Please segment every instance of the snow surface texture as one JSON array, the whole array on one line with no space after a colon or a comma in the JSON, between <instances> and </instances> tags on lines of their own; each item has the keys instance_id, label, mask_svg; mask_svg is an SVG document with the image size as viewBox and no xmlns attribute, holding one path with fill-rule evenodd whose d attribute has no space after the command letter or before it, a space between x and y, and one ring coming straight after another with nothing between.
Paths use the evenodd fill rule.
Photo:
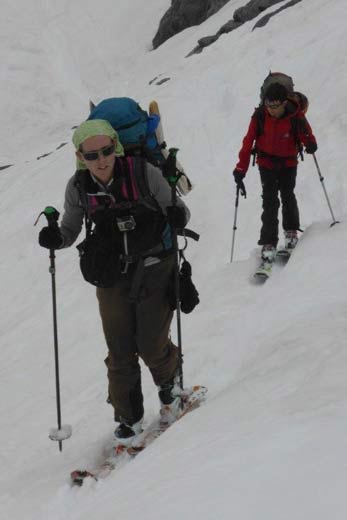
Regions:
<instances>
[{"instance_id":1,"label":"snow surface texture","mask_svg":"<svg viewBox=\"0 0 347 520\"><path fill-rule=\"evenodd\" d=\"M171 0L100 0L97 6L90 0L1 2L1 164L15 164L0 172L1 212L0 302L1 330L0 396L1 442L0 513L2 520L76 520L88 518L146 520L188 518L192 520L346 520L347 349L346 200L347 69L346 0L306 0L276 15L263 29L251 32L254 21L223 37L199 55L184 59L201 36L214 33L244 1L231 1L200 27L190 28L168 41L155 52L149 52L151 39ZM63 423L72 424L73 436L63 443L63 453L47 436L56 421L51 295L48 252L37 246L37 234L44 220L34 227L35 218L47 204L62 209L65 184L75 168L70 128L86 117L89 97L96 101L112 95L131 95L144 105L156 98L163 112L167 142L180 148L179 156L196 187L186 200L192 212L191 228L201 233L200 243L190 243L188 254L202 301L193 314L182 318L185 384L205 384L210 391L205 405L172 427L146 451L103 482L90 481L80 489L69 488L69 471L95 465L111 442L114 426L111 407L106 404L105 346L93 287L81 279L75 247L57 253L57 298ZM249 279L257 264L261 198L259 176L253 167L246 176L247 199L240 200L234 262L229 263L235 195L232 173L240 144L259 94L259 86L269 69L285 71L294 77L297 88L307 94L311 102L308 115L320 145L317 156L336 217L342 222L330 229L331 218L311 156L300 165L297 186L303 235L287 266L276 269L264 286L253 285ZM147 422L158 412L158 396L147 369L142 369ZM158 75L172 78L159 86L149 81ZM36 157L53 150L52 154L37 161ZM56 151L61 142L70 143Z\"/></svg>"}]
</instances>

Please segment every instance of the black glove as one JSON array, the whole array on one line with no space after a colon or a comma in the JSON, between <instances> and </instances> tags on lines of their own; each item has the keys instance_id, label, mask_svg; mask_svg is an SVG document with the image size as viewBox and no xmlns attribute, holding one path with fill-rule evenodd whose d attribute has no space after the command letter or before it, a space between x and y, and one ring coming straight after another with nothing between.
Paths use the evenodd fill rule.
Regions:
<instances>
[{"instance_id":1,"label":"black glove","mask_svg":"<svg viewBox=\"0 0 347 520\"><path fill-rule=\"evenodd\" d=\"M310 142L306 145L305 150L307 154L312 154L316 152L318 147L316 146L318 145L314 142Z\"/></svg>"},{"instance_id":2,"label":"black glove","mask_svg":"<svg viewBox=\"0 0 347 520\"><path fill-rule=\"evenodd\" d=\"M187 314L191 312L196 306L200 301L198 292L192 280L192 271L190 263L184 260L181 267L179 280L180 286L180 292L181 308L182 312Z\"/></svg>"},{"instance_id":3,"label":"black glove","mask_svg":"<svg viewBox=\"0 0 347 520\"><path fill-rule=\"evenodd\" d=\"M48 249L59 249L63 242L63 238L61 234L60 230L58 226L46 226L40 231L39 236L39 245Z\"/></svg>"},{"instance_id":4,"label":"black glove","mask_svg":"<svg viewBox=\"0 0 347 520\"><path fill-rule=\"evenodd\" d=\"M167 217L169 224L173 227L177 229L181 229L185 227L186 221L186 216L184 208L183 208L179 206L168 206L166 209L167 213Z\"/></svg>"},{"instance_id":5,"label":"black glove","mask_svg":"<svg viewBox=\"0 0 347 520\"><path fill-rule=\"evenodd\" d=\"M245 176L245 173L239 170L235 169L233 173L236 185L237 185L237 187L240 191L242 196L246 198L246 191L245 186L243 180Z\"/></svg>"},{"instance_id":6,"label":"black glove","mask_svg":"<svg viewBox=\"0 0 347 520\"><path fill-rule=\"evenodd\" d=\"M192 280L192 271L190 263L184 260L181 267L179 274L179 287L180 307L182 312L187 314L193 311L197 304L198 305L200 301L198 292ZM176 277L172 276L169 283L168 292L168 296L170 308L174 311L177 307L176 294L175 278Z\"/></svg>"}]
</instances>

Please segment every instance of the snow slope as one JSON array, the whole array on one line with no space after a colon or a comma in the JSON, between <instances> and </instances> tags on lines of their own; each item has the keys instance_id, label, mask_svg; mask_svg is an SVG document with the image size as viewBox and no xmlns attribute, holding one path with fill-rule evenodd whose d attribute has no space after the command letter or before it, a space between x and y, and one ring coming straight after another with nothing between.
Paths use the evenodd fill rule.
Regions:
<instances>
[{"instance_id":1,"label":"snow slope","mask_svg":"<svg viewBox=\"0 0 347 520\"><path fill-rule=\"evenodd\" d=\"M148 49L160 18L170 4L169 0L98 1L46 2L3 1L0 25L2 144L1 165L15 164L0 172L1 213L0 304L1 328L0 371L1 462L0 493L0 519L78 520L89 516L123 520L185 517L194 520L302 520L345 520L347 513L344 491L347 467L346 446L346 288L345 258L347 250L345 157L347 89L345 7L344 0L306 0L279 13L263 28L250 31L256 20L223 37L199 55L184 59L202 35L213 34L243 2L232 0L211 19L172 38L153 53ZM145 106L154 97L163 110L167 142L180 148L180 157L196 186L187 201L192 212L190 227L201 234L200 242L189 246L188 254L202 301L193 314L183 317L184 372L186 384L200 383L209 386L209 399L203 407L172 427L146 451L102 483L90 482L81 489L70 489L68 477L71 468L95 465L113 438L112 410L106 403L105 347L93 288L82 281L74 247L57 253L57 293L63 422L72 423L73 433L60 454L57 445L48 439L49 428L56 425L51 296L48 253L38 247L35 220L46 204L62 209L64 188L75 167L70 128L85 118L89 97L97 101L112 95L132 95ZM251 168L246 179L248 198L240 201L234 263L229 263L235 196L232 174L240 144L258 97L260 83L269 69L287 71L310 99L309 118L320 146L317 156L336 217L342 222L330 228L331 216L311 157L300 164L297 187L303 233L298 247L287 266L276 268L271 279L262 287L250 280L259 255L260 185L256 170ZM158 409L157 392L145 367L143 377L147 421L154 417ZM152 81L156 76L172 78L161 86ZM35 157L52 152L38 161Z\"/></svg>"}]
</instances>

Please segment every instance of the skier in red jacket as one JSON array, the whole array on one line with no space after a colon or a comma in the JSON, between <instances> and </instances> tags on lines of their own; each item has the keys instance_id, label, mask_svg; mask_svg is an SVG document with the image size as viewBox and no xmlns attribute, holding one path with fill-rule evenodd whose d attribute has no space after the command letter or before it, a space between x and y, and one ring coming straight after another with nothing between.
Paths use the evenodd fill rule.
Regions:
<instances>
[{"instance_id":1,"label":"skier in red jacket","mask_svg":"<svg viewBox=\"0 0 347 520\"><path fill-rule=\"evenodd\" d=\"M296 101L288 98L288 93L285 87L278 83L273 83L267 90L264 97L264 103L254 112L246 135L243 140L242 147L239 153L239 160L233 173L237 186L245 193L243 180L248 169L252 152L256 154L256 159L261 177L263 202L262 225L258 244L263 246L262 251L262 259L269 262L274 261L278 239L278 211L280 204L278 194L280 193L282 204L282 223L285 235L285 247L292 250L298 241L297 232L300 228L298 204L294 193L297 172L298 156L304 144L306 153L313 154L317 149L317 144L311 128L302 110Z\"/></svg>"}]
</instances>

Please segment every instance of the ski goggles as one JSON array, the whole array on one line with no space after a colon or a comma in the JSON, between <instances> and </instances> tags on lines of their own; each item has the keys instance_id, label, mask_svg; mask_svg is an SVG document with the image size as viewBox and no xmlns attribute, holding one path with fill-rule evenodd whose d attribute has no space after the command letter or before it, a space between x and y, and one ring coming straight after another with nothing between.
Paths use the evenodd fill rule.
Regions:
<instances>
[{"instance_id":1,"label":"ski goggles","mask_svg":"<svg viewBox=\"0 0 347 520\"><path fill-rule=\"evenodd\" d=\"M284 103L284 101L280 102L281 101L276 102L268 101L270 100L265 100L265 106L271 109L277 109L283 105Z\"/></svg>"},{"instance_id":2,"label":"ski goggles","mask_svg":"<svg viewBox=\"0 0 347 520\"><path fill-rule=\"evenodd\" d=\"M112 144L102 148L100 150L96 151L84 152L80 150L82 155L85 160L90 161L94 161L98 159L100 155L107 157L114 153L115 149L115 145L113 142Z\"/></svg>"}]
</instances>

